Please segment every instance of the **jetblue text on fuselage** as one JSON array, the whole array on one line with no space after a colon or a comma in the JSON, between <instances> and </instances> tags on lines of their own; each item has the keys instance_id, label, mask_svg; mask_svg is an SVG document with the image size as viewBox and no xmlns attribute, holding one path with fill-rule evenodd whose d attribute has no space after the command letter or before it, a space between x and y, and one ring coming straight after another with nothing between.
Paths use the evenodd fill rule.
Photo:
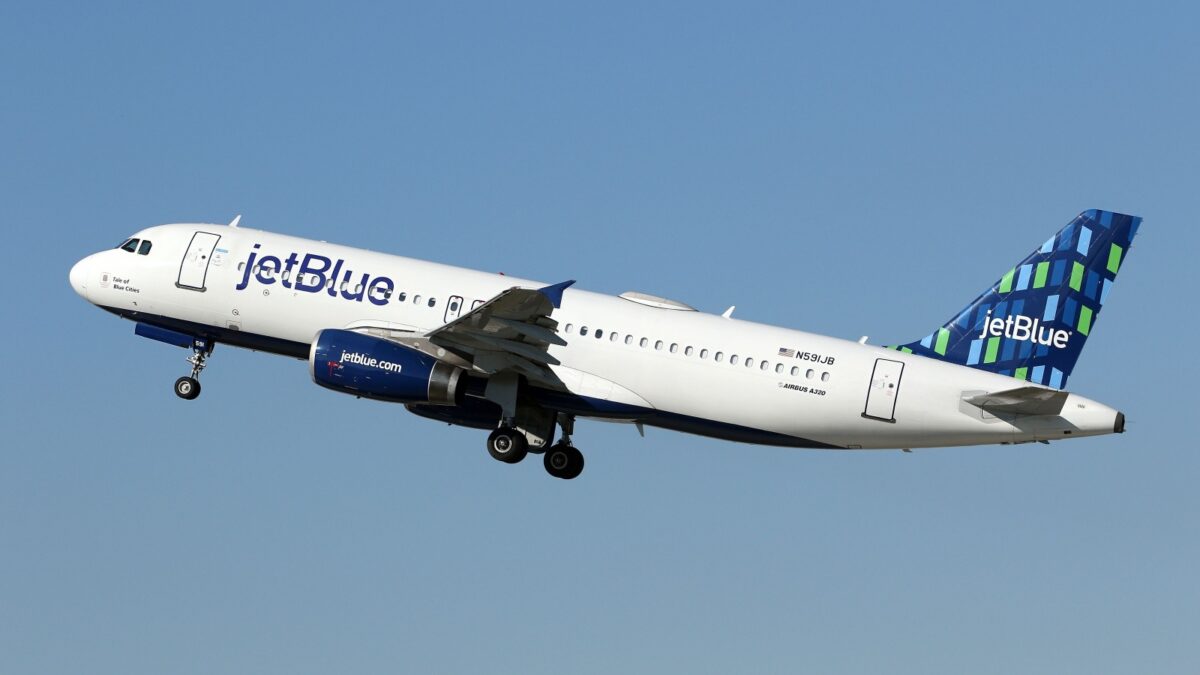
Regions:
<instances>
[{"instance_id":1,"label":"jetblue text on fuselage","mask_svg":"<svg viewBox=\"0 0 1200 675\"><path fill-rule=\"evenodd\" d=\"M330 297L341 297L347 300L360 302L365 298L375 305L386 305L395 288L393 280L384 276L373 277L368 273L357 274L348 268L344 269L346 261L340 258L335 260L314 253L300 254L293 252L283 259L269 255L259 256L260 244L254 244L252 251L244 264L243 277L235 289L239 291L246 289L252 278L262 285L271 285L278 282L285 288L316 294L324 290Z\"/></svg>"},{"instance_id":2,"label":"jetblue text on fuselage","mask_svg":"<svg viewBox=\"0 0 1200 675\"><path fill-rule=\"evenodd\" d=\"M989 310L983 324L983 331L978 337L982 339L990 336L997 337L1006 337L1021 341L1029 341L1036 344L1052 346L1059 349L1066 347L1072 332L1042 325L1039 320L1022 315L1010 316L1003 318L997 317L993 318Z\"/></svg>"}]
</instances>

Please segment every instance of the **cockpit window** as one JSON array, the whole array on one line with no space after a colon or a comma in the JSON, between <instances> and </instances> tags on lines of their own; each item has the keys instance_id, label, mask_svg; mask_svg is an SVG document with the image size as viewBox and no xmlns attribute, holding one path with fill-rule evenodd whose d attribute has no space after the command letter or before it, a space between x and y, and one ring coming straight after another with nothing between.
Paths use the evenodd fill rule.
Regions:
<instances>
[{"instance_id":1,"label":"cockpit window","mask_svg":"<svg viewBox=\"0 0 1200 675\"><path fill-rule=\"evenodd\" d=\"M150 252L152 245L151 240L143 240L140 245L138 252L139 255L146 255Z\"/></svg>"},{"instance_id":2,"label":"cockpit window","mask_svg":"<svg viewBox=\"0 0 1200 675\"><path fill-rule=\"evenodd\" d=\"M128 252L135 252L137 249L139 243L139 239L132 238L127 240L122 244L117 248L119 248Z\"/></svg>"}]
</instances>

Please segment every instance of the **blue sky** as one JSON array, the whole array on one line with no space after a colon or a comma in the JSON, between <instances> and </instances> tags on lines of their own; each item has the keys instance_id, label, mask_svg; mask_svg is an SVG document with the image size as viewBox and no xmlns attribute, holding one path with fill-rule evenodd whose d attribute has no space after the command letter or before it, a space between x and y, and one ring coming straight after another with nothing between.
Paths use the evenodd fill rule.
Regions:
<instances>
[{"instance_id":1,"label":"blue sky","mask_svg":"<svg viewBox=\"0 0 1200 675\"><path fill-rule=\"evenodd\" d=\"M5 372L0 391L6 436L0 466L0 673L202 673L459 672L1195 673L1199 668L1198 461L1190 422L1197 405L1191 294L1200 149L1200 63L1191 4L1039 4L772 4L474 5L8 3L0 9L0 191L5 223ZM859 454L761 448L617 425L580 423L576 439L589 458L578 481L551 481L537 465L502 466L486 457L482 436L314 387L301 362L218 347L197 402L180 402L169 391L186 353L133 336L133 326L88 307L66 284L71 263L149 224L242 218L245 225L617 293L633 289L678 298L712 312L736 303L739 317L885 344L923 337L1084 208L1124 211L1147 219L1071 381L1071 389L1126 411L1129 434L1055 444Z\"/></svg>"}]
</instances>

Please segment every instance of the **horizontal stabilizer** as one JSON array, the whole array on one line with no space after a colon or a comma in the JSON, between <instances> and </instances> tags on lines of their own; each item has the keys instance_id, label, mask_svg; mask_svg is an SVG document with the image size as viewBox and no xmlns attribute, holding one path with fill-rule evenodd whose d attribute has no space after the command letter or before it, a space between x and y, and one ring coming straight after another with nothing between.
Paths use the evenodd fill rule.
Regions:
<instances>
[{"instance_id":1,"label":"horizontal stabilizer","mask_svg":"<svg viewBox=\"0 0 1200 675\"><path fill-rule=\"evenodd\" d=\"M1059 415L1070 393L1064 391L1028 386L996 392L976 395L966 399L967 402L993 414L1046 415Z\"/></svg>"}]
</instances>

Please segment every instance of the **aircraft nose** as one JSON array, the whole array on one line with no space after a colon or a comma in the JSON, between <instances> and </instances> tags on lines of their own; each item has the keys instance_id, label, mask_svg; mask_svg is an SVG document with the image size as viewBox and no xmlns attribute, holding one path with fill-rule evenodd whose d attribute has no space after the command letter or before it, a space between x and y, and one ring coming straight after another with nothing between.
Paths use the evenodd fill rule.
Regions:
<instances>
[{"instance_id":1,"label":"aircraft nose","mask_svg":"<svg viewBox=\"0 0 1200 675\"><path fill-rule=\"evenodd\" d=\"M89 278L90 257L81 260L74 264L69 273L69 277L70 283L74 290L83 298L87 300L87 282Z\"/></svg>"}]
</instances>

